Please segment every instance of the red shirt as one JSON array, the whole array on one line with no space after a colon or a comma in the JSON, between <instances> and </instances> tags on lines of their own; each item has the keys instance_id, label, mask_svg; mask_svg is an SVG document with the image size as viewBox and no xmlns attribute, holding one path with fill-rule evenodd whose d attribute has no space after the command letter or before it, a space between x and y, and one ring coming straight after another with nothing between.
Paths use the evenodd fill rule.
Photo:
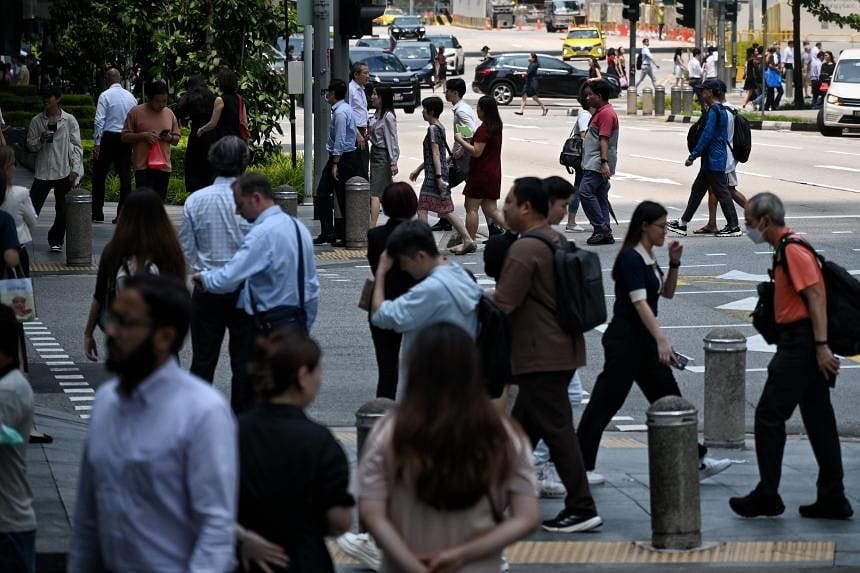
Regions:
<instances>
[{"instance_id":1,"label":"red shirt","mask_svg":"<svg viewBox=\"0 0 860 573\"><path fill-rule=\"evenodd\" d=\"M783 250L782 254L786 259L788 270L787 275L782 264L777 264L774 271L775 294L775 314L777 323L784 324L810 318L807 306L799 292L813 285L823 282L823 276L817 259L813 253L803 246L795 244L788 243ZM783 237L793 231L786 228Z\"/></svg>"}]
</instances>

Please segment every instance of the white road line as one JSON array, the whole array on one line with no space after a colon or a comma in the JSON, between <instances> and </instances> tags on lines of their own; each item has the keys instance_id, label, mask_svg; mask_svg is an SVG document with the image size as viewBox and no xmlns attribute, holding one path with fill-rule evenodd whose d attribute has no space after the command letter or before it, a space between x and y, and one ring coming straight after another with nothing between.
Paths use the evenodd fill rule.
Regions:
<instances>
[{"instance_id":1,"label":"white road line","mask_svg":"<svg viewBox=\"0 0 860 573\"><path fill-rule=\"evenodd\" d=\"M331 279L333 283L334 282L351 282L351 279Z\"/></svg>"},{"instance_id":2,"label":"white road line","mask_svg":"<svg viewBox=\"0 0 860 573\"><path fill-rule=\"evenodd\" d=\"M761 255L772 255L773 253L773 251L755 251L754 254Z\"/></svg>"},{"instance_id":3,"label":"white road line","mask_svg":"<svg viewBox=\"0 0 860 573\"><path fill-rule=\"evenodd\" d=\"M60 347L59 343L53 342L32 342L32 345L36 348L44 348L42 349L49 347Z\"/></svg>"},{"instance_id":4,"label":"white road line","mask_svg":"<svg viewBox=\"0 0 860 573\"><path fill-rule=\"evenodd\" d=\"M727 254L725 253L706 253L705 256L727 256Z\"/></svg>"},{"instance_id":5,"label":"white road line","mask_svg":"<svg viewBox=\"0 0 860 573\"><path fill-rule=\"evenodd\" d=\"M37 341L54 341L57 339L53 337L31 337L28 339L32 342Z\"/></svg>"},{"instance_id":6,"label":"white road line","mask_svg":"<svg viewBox=\"0 0 860 573\"><path fill-rule=\"evenodd\" d=\"M94 394L94 390L91 388L63 388L64 393L73 393L90 394Z\"/></svg>"},{"instance_id":7,"label":"white road line","mask_svg":"<svg viewBox=\"0 0 860 573\"><path fill-rule=\"evenodd\" d=\"M706 367L702 366L687 366L686 370L696 373L704 373ZM860 364L847 364L843 362L840 365L840 370L849 369L860 369ZM747 368L744 372L767 372L768 368Z\"/></svg>"},{"instance_id":8,"label":"white road line","mask_svg":"<svg viewBox=\"0 0 860 573\"><path fill-rule=\"evenodd\" d=\"M672 160L658 157L632 154L628 156L632 157L646 159L663 162L677 164L682 165L685 163L682 161Z\"/></svg>"},{"instance_id":9,"label":"white road line","mask_svg":"<svg viewBox=\"0 0 860 573\"><path fill-rule=\"evenodd\" d=\"M513 138L508 138L512 141L522 142L531 144L548 145L549 145L549 142L543 140L539 140L519 138L515 138L511 137Z\"/></svg>"},{"instance_id":10,"label":"white road line","mask_svg":"<svg viewBox=\"0 0 860 573\"><path fill-rule=\"evenodd\" d=\"M675 291L674 295L681 295L714 294L723 294L742 293L757 292L757 289L734 289L732 290L715 290L693 291Z\"/></svg>"},{"instance_id":11,"label":"white road line","mask_svg":"<svg viewBox=\"0 0 860 573\"><path fill-rule=\"evenodd\" d=\"M90 414L80 414L80 418L84 419L88 419L90 418Z\"/></svg>"},{"instance_id":12,"label":"white road line","mask_svg":"<svg viewBox=\"0 0 860 573\"><path fill-rule=\"evenodd\" d=\"M737 173L740 174L746 175L771 179L773 178L773 176L765 174L763 174L741 170L736 170Z\"/></svg>"},{"instance_id":13,"label":"white road line","mask_svg":"<svg viewBox=\"0 0 860 573\"><path fill-rule=\"evenodd\" d=\"M661 325L661 329L676 329L680 330L691 329L720 328L724 328L729 327L733 328L748 327L752 328L754 326L750 323L743 323L739 324L723 324L701 325L683 325L667 326Z\"/></svg>"},{"instance_id":14,"label":"white road line","mask_svg":"<svg viewBox=\"0 0 860 573\"><path fill-rule=\"evenodd\" d=\"M828 150L828 153L841 154L843 155L860 156L860 153L849 152Z\"/></svg>"},{"instance_id":15,"label":"white road line","mask_svg":"<svg viewBox=\"0 0 860 573\"><path fill-rule=\"evenodd\" d=\"M88 411L92 409L92 405L75 405L79 402L89 402L94 400L94 390L90 385L67 353L49 330L38 322L25 324L25 334L39 356L44 359L55 381L72 404L76 411Z\"/></svg>"},{"instance_id":16,"label":"white road line","mask_svg":"<svg viewBox=\"0 0 860 573\"><path fill-rule=\"evenodd\" d=\"M91 411L93 407L92 405L76 405L74 407L76 411Z\"/></svg>"},{"instance_id":17,"label":"white road line","mask_svg":"<svg viewBox=\"0 0 860 573\"><path fill-rule=\"evenodd\" d=\"M854 232L850 230L845 230L847 231L831 231L832 234L851 234Z\"/></svg>"},{"instance_id":18,"label":"white road line","mask_svg":"<svg viewBox=\"0 0 860 573\"><path fill-rule=\"evenodd\" d=\"M616 425L616 429L622 432L636 432L647 431L648 426L643 424L633 424L629 425Z\"/></svg>"},{"instance_id":19,"label":"white road line","mask_svg":"<svg viewBox=\"0 0 860 573\"><path fill-rule=\"evenodd\" d=\"M768 147L800 150L804 149L801 147L788 145L772 144L757 142L756 146Z\"/></svg>"},{"instance_id":20,"label":"white road line","mask_svg":"<svg viewBox=\"0 0 860 573\"><path fill-rule=\"evenodd\" d=\"M370 268L370 265L355 265L354 268Z\"/></svg>"},{"instance_id":21,"label":"white road line","mask_svg":"<svg viewBox=\"0 0 860 573\"><path fill-rule=\"evenodd\" d=\"M69 400L74 402L85 401L93 401L94 399L94 395L91 395L87 396L68 396Z\"/></svg>"},{"instance_id":22,"label":"white road line","mask_svg":"<svg viewBox=\"0 0 860 573\"><path fill-rule=\"evenodd\" d=\"M835 170L843 171L856 172L860 173L860 169L841 166L831 165L814 165L814 167L819 168Z\"/></svg>"},{"instance_id":23,"label":"white road line","mask_svg":"<svg viewBox=\"0 0 860 573\"><path fill-rule=\"evenodd\" d=\"M72 361L46 361L46 365L51 366L72 365L76 364Z\"/></svg>"},{"instance_id":24,"label":"white road line","mask_svg":"<svg viewBox=\"0 0 860 573\"><path fill-rule=\"evenodd\" d=\"M70 374L66 375L55 375L54 377L59 380L79 380L84 379L84 376L79 374Z\"/></svg>"},{"instance_id":25,"label":"white road line","mask_svg":"<svg viewBox=\"0 0 860 573\"><path fill-rule=\"evenodd\" d=\"M691 268L712 267L719 267L726 266L726 264L697 264L693 265L682 265L681 268Z\"/></svg>"},{"instance_id":26,"label":"white road line","mask_svg":"<svg viewBox=\"0 0 860 573\"><path fill-rule=\"evenodd\" d=\"M667 208L668 209L676 211L682 211L682 209L677 207L671 206L666 206Z\"/></svg>"},{"instance_id":27,"label":"white road line","mask_svg":"<svg viewBox=\"0 0 860 573\"><path fill-rule=\"evenodd\" d=\"M526 129L539 129L538 126L532 125L522 125L509 123L505 123L505 127L511 128ZM416 159L420 159L418 158L413 158Z\"/></svg>"},{"instance_id":28,"label":"white road line","mask_svg":"<svg viewBox=\"0 0 860 573\"><path fill-rule=\"evenodd\" d=\"M855 249L851 249L855 252L860 252L860 249L856 248L853 248Z\"/></svg>"},{"instance_id":29,"label":"white road line","mask_svg":"<svg viewBox=\"0 0 860 573\"><path fill-rule=\"evenodd\" d=\"M79 368L75 367L58 367L48 369L52 372L79 372Z\"/></svg>"},{"instance_id":30,"label":"white road line","mask_svg":"<svg viewBox=\"0 0 860 573\"><path fill-rule=\"evenodd\" d=\"M620 422L629 421L633 421L634 419L633 417L625 416L615 416L611 418L611 421Z\"/></svg>"},{"instance_id":31,"label":"white road line","mask_svg":"<svg viewBox=\"0 0 860 573\"><path fill-rule=\"evenodd\" d=\"M59 385L64 388L67 387L89 387L89 384L85 381L79 381L75 382L58 382Z\"/></svg>"}]
</instances>

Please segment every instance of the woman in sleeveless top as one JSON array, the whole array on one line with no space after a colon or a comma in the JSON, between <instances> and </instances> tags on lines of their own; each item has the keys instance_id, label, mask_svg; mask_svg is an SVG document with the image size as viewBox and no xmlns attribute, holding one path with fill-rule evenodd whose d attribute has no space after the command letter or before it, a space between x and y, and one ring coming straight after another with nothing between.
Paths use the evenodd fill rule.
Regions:
<instances>
[{"instance_id":1,"label":"woman in sleeveless top","mask_svg":"<svg viewBox=\"0 0 860 573\"><path fill-rule=\"evenodd\" d=\"M198 134L214 131L215 135L214 142L226 135L240 136L240 103L241 99L238 93L238 78L234 71L226 69L219 72L218 79L221 95L215 98L212 115L209 121L198 130Z\"/></svg>"}]
</instances>

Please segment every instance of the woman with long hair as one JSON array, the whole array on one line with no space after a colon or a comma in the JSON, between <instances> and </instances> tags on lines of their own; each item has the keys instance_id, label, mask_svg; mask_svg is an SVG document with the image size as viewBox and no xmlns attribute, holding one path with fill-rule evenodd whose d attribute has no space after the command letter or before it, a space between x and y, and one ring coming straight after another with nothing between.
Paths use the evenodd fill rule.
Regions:
<instances>
[{"instance_id":1,"label":"woman with long hair","mask_svg":"<svg viewBox=\"0 0 860 573\"><path fill-rule=\"evenodd\" d=\"M463 137L458 133L453 134L455 141L461 145L470 158L469 170L464 191L466 215L465 226L473 241L477 236L478 222L478 207L482 210L489 226L494 222L501 229L507 229L503 216L498 209L497 204L501 189L501 156L503 124L498 111L498 104L492 96L485 95L480 98L477 105L477 116L482 123L477 129L471 141Z\"/></svg>"},{"instance_id":2,"label":"woman with long hair","mask_svg":"<svg viewBox=\"0 0 860 573\"><path fill-rule=\"evenodd\" d=\"M463 329L445 322L422 331L417 337L408 358L409 381L402 402L376 424L364 447L357 478L360 516L384 554L383 571L458 571L464 573L497 573L501 567L501 549L531 532L537 525L538 512L530 443L507 417L499 415L478 376L479 360L474 341ZM510 506L510 518L504 514Z\"/></svg>"},{"instance_id":3,"label":"woman with long hair","mask_svg":"<svg viewBox=\"0 0 860 573\"><path fill-rule=\"evenodd\" d=\"M601 70L599 60L598 62L597 58L592 57L589 61L588 80L597 80L602 79L603 75Z\"/></svg>"},{"instance_id":4,"label":"woman with long hair","mask_svg":"<svg viewBox=\"0 0 860 573\"><path fill-rule=\"evenodd\" d=\"M117 291L122 287L125 277L139 273L170 275L185 281L185 259L175 231L158 194L149 189L139 188L127 198L119 215L113 238L107 243L99 261L94 294L84 332L84 347L87 358L92 361L98 361L98 351L94 337L95 327L103 322Z\"/></svg>"},{"instance_id":5,"label":"woman with long hair","mask_svg":"<svg viewBox=\"0 0 860 573\"><path fill-rule=\"evenodd\" d=\"M213 114L215 96L207 86L203 76L198 74L191 76L188 80L186 93L181 97L174 110L178 118L190 121L190 131L186 150L185 173L185 184L187 192L192 192L212 184L214 177L212 169L208 159L209 148L214 141L211 132L200 134L198 129L207 122Z\"/></svg>"},{"instance_id":6,"label":"woman with long hair","mask_svg":"<svg viewBox=\"0 0 860 573\"><path fill-rule=\"evenodd\" d=\"M239 92L238 77L235 71L228 69L222 69L218 74L218 80L220 95L215 98L211 117L207 123L198 129L198 134L204 134L214 130L213 142L226 135L242 136L242 124L247 129L247 119L242 117L243 103Z\"/></svg>"},{"instance_id":7,"label":"woman with long hair","mask_svg":"<svg viewBox=\"0 0 860 573\"><path fill-rule=\"evenodd\" d=\"M385 190L392 182L398 171L399 147L393 90L386 86L375 86L372 91L371 104L375 111L374 115L370 118L368 128L371 145L370 164L370 193L371 197L370 214L370 228L377 226L380 204L380 198Z\"/></svg>"},{"instance_id":8,"label":"woman with long hair","mask_svg":"<svg viewBox=\"0 0 860 573\"><path fill-rule=\"evenodd\" d=\"M625 52L623 47L618 47L616 51L616 67L619 77L619 85L622 89L626 89L629 84L629 80L627 76L627 73L625 57Z\"/></svg>"},{"instance_id":9,"label":"woman with long hair","mask_svg":"<svg viewBox=\"0 0 860 573\"><path fill-rule=\"evenodd\" d=\"M673 58L673 76L675 79L675 86L679 86L683 78L683 73L685 66L683 59L683 55L682 48L679 47L675 50Z\"/></svg>"},{"instance_id":10,"label":"woman with long hair","mask_svg":"<svg viewBox=\"0 0 860 573\"><path fill-rule=\"evenodd\" d=\"M749 47L746 51L743 88L745 92L742 108L746 108L750 101L757 98L759 89L761 85L761 78L755 51L754 47Z\"/></svg>"},{"instance_id":11,"label":"woman with long hair","mask_svg":"<svg viewBox=\"0 0 860 573\"><path fill-rule=\"evenodd\" d=\"M10 214L15 222L17 238L20 244L18 251L19 255L19 261L24 277L30 277L29 262L29 255L26 245L32 242L32 233L36 231L37 221L37 216L27 188L13 185L16 171L16 161L14 149L10 146L0 146L0 168L5 176L5 186L1 191L5 192L4 196L0 197L0 209Z\"/></svg>"},{"instance_id":12,"label":"woman with long hair","mask_svg":"<svg viewBox=\"0 0 860 573\"><path fill-rule=\"evenodd\" d=\"M594 473L599 442L604 429L621 407L635 381L650 403L666 396L681 396L670 365L678 363L671 344L657 321L659 297L670 299L674 296L683 248L679 241L672 241L668 247L669 269L666 275L655 260L654 248L664 246L667 229L667 211L663 206L652 201L642 201L634 211L624 241L612 269L612 277L615 282L615 300L612 319L602 338L605 355L604 369L597 379L577 430L586 469L593 481L603 477ZM699 445L700 479L714 475L728 468L731 461L706 458L706 449Z\"/></svg>"}]
</instances>

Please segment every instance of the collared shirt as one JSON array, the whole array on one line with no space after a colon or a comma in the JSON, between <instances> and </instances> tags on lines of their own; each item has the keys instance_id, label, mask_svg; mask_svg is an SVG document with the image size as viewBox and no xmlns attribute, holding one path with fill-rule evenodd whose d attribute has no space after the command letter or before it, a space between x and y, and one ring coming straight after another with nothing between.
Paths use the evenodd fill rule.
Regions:
<instances>
[{"instance_id":1,"label":"collared shirt","mask_svg":"<svg viewBox=\"0 0 860 573\"><path fill-rule=\"evenodd\" d=\"M128 113L133 108L138 104L133 95L118 83L114 83L108 89L101 93L98 99L94 123L94 145L100 145L101 139L104 132L121 133Z\"/></svg>"},{"instance_id":2,"label":"collared shirt","mask_svg":"<svg viewBox=\"0 0 860 573\"><path fill-rule=\"evenodd\" d=\"M217 390L180 368L173 356L128 395L120 390L117 378L105 383L97 390L80 472L68 567L69 573L84 573L107 570L137 573L220 573L234 570L234 533L238 479L237 427L228 404Z\"/></svg>"},{"instance_id":3,"label":"collared shirt","mask_svg":"<svg viewBox=\"0 0 860 573\"><path fill-rule=\"evenodd\" d=\"M239 249L251 225L237 214L232 188L235 177L217 177L212 185L192 193L185 202L183 213L183 222L179 237L188 265L197 272L215 269L223 267Z\"/></svg>"},{"instance_id":4,"label":"collared shirt","mask_svg":"<svg viewBox=\"0 0 860 573\"><path fill-rule=\"evenodd\" d=\"M687 65L688 74L690 78L696 78L701 79L703 72L702 65L696 57L691 57L688 62Z\"/></svg>"},{"instance_id":5,"label":"collared shirt","mask_svg":"<svg viewBox=\"0 0 860 573\"><path fill-rule=\"evenodd\" d=\"M351 80L348 85L348 93L349 103L354 122L356 127L365 128L368 124L368 106L365 88L357 83L355 80Z\"/></svg>"},{"instance_id":6,"label":"collared shirt","mask_svg":"<svg viewBox=\"0 0 860 573\"><path fill-rule=\"evenodd\" d=\"M710 55L706 58L704 68L704 74L706 78L713 78L717 77L717 64L718 56L716 51Z\"/></svg>"},{"instance_id":7,"label":"collared shirt","mask_svg":"<svg viewBox=\"0 0 860 573\"><path fill-rule=\"evenodd\" d=\"M794 51L793 47L786 46L783 50L782 55L782 59L784 64L789 64L794 65Z\"/></svg>"},{"instance_id":8,"label":"collared shirt","mask_svg":"<svg viewBox=\"0 0 860 573\"><path fill-rule=\"evenodd\" d=\"M37 153L35 171L35 179L50 181L62 179L69 176L71 172L77 173L79 177L83 175L83 154L78 121L70 114L61 110L61 116L56 122L56 130L53 134L53 140L42 142L41 138L42 134L48 131L48 126L51 122L45 113L38 114L31 120L27 136L27 145L30 150Z\"/></svg>"},{"instance_id":9,"label":"collared shirt","mask_svg":"<svg viewBox=\"0 0 860 573\"><path fill-rule=\"evenodd\" d=\"M813 57L809 65L809 76L811 80L816 80L816 81L820 78L820 74L823 62L819 58Z\"/></svg>"},{"instance_id":10,"label":"collared shirt","mask_svg":"<svg viewBox=\"0 0 860 573\"><path fill-rule=\"evenodd\" d=\"M303 248L305 288L305 306L309 332L316 318L320 294L320 285L316 270L311 234L302 223L284 213L279 206L273 205L258 216L236 254L220 269L201 273L202 282L207 290L216 293L230 293L242 287L237 306L250 315L254 314L248 289L252 289L257 311L267 311L279 306L299 306L299 292L297 287L298 249ZM295 224L299 227L302 244L297 246Z\"/></svg>"},{"instance_id":11,"label":"collared shirt","mask_svg":"<svg viewBox=\"0 0 860 573\"><path fill-rule=\"evenodd\" d=\"M653 61L653 57L650 50L649 46L643 46L640 51L642 58L642 67L651 66Z\"/></svg>"},{"instance_id":12,"label":"collared shirt","mask_svg":"<svg viewBox=\"0 0 860 573\"><path fill-rule=\"evenodd\" d=\"M458 133L458 128L462 126L468 127L473 136L477 129L478 123L477 117L472 107L461 98L452 108L454 119L453 123L454 129L454 133ZM452 152L458 150L461 146L455 141Z\"/></svg>"},{"instance_id":13,"label":"collared shirt","mask_svg":"<svg viewBox=\"0 0 860 573\"><path fill-rule=\"evenodd\" d=\"M328 142L325 147L331 156L340 156L356 149L356 139L355 134L356 126L354 118L349 105L342 100L335 103L332 107L332 120L330 125Z\"/></svg>"}]
</instances>

